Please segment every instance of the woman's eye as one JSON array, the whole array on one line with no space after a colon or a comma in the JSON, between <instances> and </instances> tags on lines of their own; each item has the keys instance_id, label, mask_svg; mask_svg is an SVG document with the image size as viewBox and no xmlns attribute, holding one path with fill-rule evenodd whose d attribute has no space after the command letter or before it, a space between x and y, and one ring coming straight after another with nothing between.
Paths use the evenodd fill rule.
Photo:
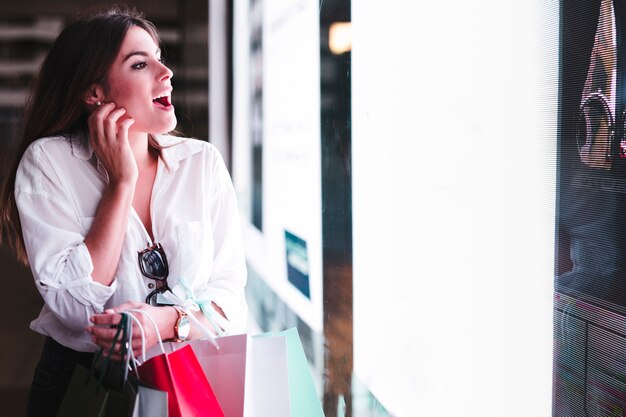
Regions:
<instances>
[{"instance_id":1,"label":"woman's eye","mask_svg":"<svg viewBox=\"0 0 626 417\"><path fill-rule=\"evenodd\" d=\"M158 60L160 63L164 64L166 60L165 57L159 57Z\"/></svg>"},{"instance_id":2,"label":"woman's eye","mask_svg":"<svg viewBox=\"0 0 626 417\"><path fill-rule=\"evenodd\" d=\"M147 65L146 62L141 62L136 64L135 64L130 67L134 70L140 70L144 69Z\"/></svg>"}]
</instances>

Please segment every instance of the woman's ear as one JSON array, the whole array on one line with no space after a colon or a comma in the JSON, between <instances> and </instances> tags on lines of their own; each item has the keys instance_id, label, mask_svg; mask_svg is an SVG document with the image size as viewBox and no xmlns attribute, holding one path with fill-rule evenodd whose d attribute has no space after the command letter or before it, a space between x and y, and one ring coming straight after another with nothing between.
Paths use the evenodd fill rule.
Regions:
<instances>
[{"instance_id":1,"label":"woman's ear","mask_svg":"<svg viewBox=\"0 0 626 417\"><path fill-rule=\"evenodd\" d=\"M85 95L84 100L85 104L92 106L99 106L104 100L104 90L100 84L93 84L89 89Z\"/></svg>"}]
</instances>

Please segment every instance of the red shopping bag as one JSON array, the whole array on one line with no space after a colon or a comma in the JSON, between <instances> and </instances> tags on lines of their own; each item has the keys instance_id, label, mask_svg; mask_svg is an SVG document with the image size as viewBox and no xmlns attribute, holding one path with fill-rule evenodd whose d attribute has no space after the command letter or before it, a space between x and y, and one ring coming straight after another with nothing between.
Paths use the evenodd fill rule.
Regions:
<instances>
[{"instance_id":1,"label":"red shopping bag","mask_svg":"<svg viewBox=\"0 0 626 417\"><path fill-rule=\"evenodd\" d=\"M168 417L225 417L223 412L191 346L188 345L172 353L163 353L152 358L142 364L138 369L141 380L150 384L156 388L168 392Z\"/></svg>"},{"instance_id":2,"label":"red shopping bag","mask_svg":"<svg viewBox=\"0 0 626 417\"><path fill-rule=\"evenodd\" d=\"M169 417L225 417L213 391L191 346L187 346L170 353L166 353L160 338L158 327L152 318L144 310L132 309L125 313L133 312L140 313L146 316L154 327L159 341L160 353L146 361L137 368L137 374L141 381L150 384L159 390L167 392ZM147 357L144 350L143 358Z\"/></svg>"}]
</instances>

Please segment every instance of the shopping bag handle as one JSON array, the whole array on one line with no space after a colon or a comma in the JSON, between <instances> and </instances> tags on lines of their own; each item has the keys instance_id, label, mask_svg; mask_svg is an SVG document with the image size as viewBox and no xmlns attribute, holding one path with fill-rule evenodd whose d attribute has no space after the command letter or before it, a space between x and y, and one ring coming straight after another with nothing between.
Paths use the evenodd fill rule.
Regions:
<instances>
[{"instance_id":1,"label":"shopping bag handle","mask_svg":"<svg viewBox=\"0 0 626 417\"><path fill-rule=\"evenodd\" d=\"M137 365L138 361L135 356L132 347L132 323L129 327L128 335L128 339L131 344L128 354L126 358L126 362L124 374L124 382L127 380L128 370L132 369L139 380L139 374ZM132 313L128 312L123 312L122 314L126 315L135 322L141 334L142 358L145 358L146 354L145 341L145 332L143 327L141 323Z\"/></svg>"},{"instance_id":2,"label":"shopping bag handle","mask_svg":"<svg viewBox=\"0 0 626 417\"><path fill-rule=\"evenodd\" d=\"M153 318L150 315L150 314L143 310L137 309L128 309L130 310L126 310L126 312L138 313L142 314L147 318L149 319L155 330L157 337L158 342L162 353L165 354L165 351L164 346L162 342L161 336L157 325ZM143 348L142 353L145 360L145 340L144 338Z\"/></svg>"},{"instance_id":3,"label":"shopping bag handle","mask_svg":"<svg viewBox=\"0 0 626 417\"><path fill-rule=\"evenodd\" d=\"M121 314L127 314L130 319L134 321L140 331L141 335L142 345L142 355L140 356L145 356L146 351L145 348L145 332L143 327L140 321L131 313L127 311L126 311ZM132 325L130 328L131 334L129 337L132 341L131 335L132 336ZM133 352L132 349L129 351ZM134 353L133 356L134 358Z\"/></svg>"},{"instance_id":4,"label":"shopping bag handle","mask_svg":"<svg viewBox=\"0 0 626 417\"><path fill-rule=\"evenodd\" d=\"M181 307L187 314L191 321L195 324L204 332L206 336L209 336L204 340L208 340L215 348L219 350L219 345L216 340L216 336L201 322L196 318L192 311L188 308L181 306ZM205 315L209 321L217 330L220 327L213 323L213 321L209 317Z\"/></svg>"},{"instance_id":5,"label":"shopping bag handle","mask_svg":"<svg viewBox=\"0 0 626 417\"><path fill-rule=\"evenodd\" d=\"M98 391L104 380L105 375L108 373L111 362L111 357L114 352L115 345L121 341L121 354L123 358L126 354L126 351L128 347L129 333L127 316L122 315L120 322L117 327L116 332L112 341L112 345L108 352L108 355L104 357L103 362L104 363L103 370L99 369L100 373L96 387L96 392ZM94 355L90 369L89 375L85 381L85 384L87 384L91 375L95 375L95 372L99 359L103 356L104 348L100 348ZM127 374L125 371L122 383L126 381Z\"/></svg>"}]
</instances>

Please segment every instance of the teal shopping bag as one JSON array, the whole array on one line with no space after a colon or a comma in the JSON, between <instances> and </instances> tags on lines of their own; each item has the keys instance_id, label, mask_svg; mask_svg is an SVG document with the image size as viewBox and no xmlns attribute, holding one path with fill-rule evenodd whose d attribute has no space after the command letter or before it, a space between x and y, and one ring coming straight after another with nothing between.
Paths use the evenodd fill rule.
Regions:
<instances>
[{"instance_id":1,"label":"teal shopping bag","mask_svg":"<svg viewBox=\"0 0 626 417\"><path fill-rule=\"evenodd\" d=\"M320 401L304 351L296 328L291 328L276 334L285 336L287 343L288 373L289 377L291 415L301 417L315 417L324 416L323 410Z\"/></svg>"},{"instance_id":2,"label":"teal shopping bag","mask_svg":"<svg viewBox=\"0 0 626 417\"><path fill-rule=\"evenodd\" d=\"M324 417L323 409L317 392L315 386L311 372L299 335L296 328L291 328L280 332L272 332L262 334L254 337L284 337L286 341L289 392L290 402L290 413L291 417Z\"/></svg>"}]
</instances>

